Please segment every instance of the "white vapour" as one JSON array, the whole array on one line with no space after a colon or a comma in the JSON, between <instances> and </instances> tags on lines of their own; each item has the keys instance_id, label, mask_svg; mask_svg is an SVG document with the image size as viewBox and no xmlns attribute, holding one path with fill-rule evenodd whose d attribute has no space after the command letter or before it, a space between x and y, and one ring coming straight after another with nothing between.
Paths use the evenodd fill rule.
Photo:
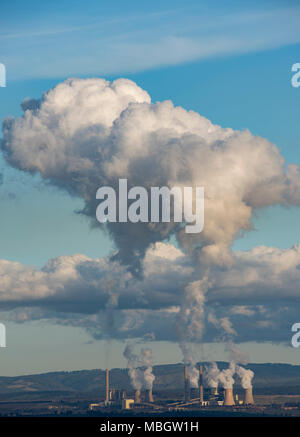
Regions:
<instances>
[{"instance_id":1,"label":"white vapour","mask_svg":"<svg viewBox=\"0 0 300 437\"><path fill-rule=\"evenodd\" d=\"M228 317L221 317L218 319L212 310L208 314L207 320L215 326L216 328L221 330L222 332L220 339L226 343L225 351L229 353L230 362L233 364L229 367L233 367L234 363L241 363L245 364L249 362L248 354L242 351L234 344L233 340L237 333L233 327L231 322Z\"/></svg>"},{"instance_id":2,"label":"white vapour","mask_svg":"<svg viewBox=\"0 0 300 437\"><path fill-rule=\"evenodd\" d=\"M181 305L176 320L176 325L179 341L179 345L181 349L184 363L188 365L188 375L191 387L198 387L199 372L195 365L197 361L193 347L193 342L199 342L203 335L205 320L204 321L205 312L204 314L205 295L209 287L208 277L203 277L203 279L189 283L185 288Z\"/></svg>"},{"instance_id":3,"label":"white vapour","mask_svg":"<svg viewBox=\"0 0 300 437\"><path fill-rule=\"evenodd\" d=\"M142 348L141 351L140 358L140 362L142 366L146 367L143 374L144 380L144 385L146 389L152 389L154 380L155 380L155 377L152 371L153 364L153 360L152 351L150 348Z\"/></svg>"},{"instance_id":4,"label":"white vapour","mask_svg":"<svg viewBox=\"0 0 300 437\"><path fill-rule=\"evenodd\" d=\"M217 388L219 383L219 379L218 379L220 371L215 361L204 367L204 378L205 384L209 387L213 388Z\"/></svg>"},{"instance_id":5,"label":"white vapour","mask_svg":"<svg viewBox=\"0 0 300 437\"><path fill-rule=\"evenodd\" d=\"M244 389L252 388L252 380L254 376L254 372L252 370L243 368L242 366L238 365L236 365L236 372L238 376L239 376L241 380L241 384Z\"/></svg>"},{"instance_id":6,"label":"white vapour","mask_svg":"<svg viewBox=\"0 0 300 437\"><path fill-rule=\"evenodd\" d=\"M232 361L231 361L228 368L221 371L220 372L218 376L218 379L223 388L227 389L228 388L232 388L234 383L234 380L233 375L235 374L236 368L236 364Z\"/></svg>"},{"instance_id":7,"label":"white vapour","mask_svg":"<svg viewBox=\"0 0 300 437\"><path fill-rule=\"evenodd\" d=\"M141 369L137 368L138 357L135 353L134 355L133 349L131 345L127 344L123 353L124 357L127 359L127 363L128 371L133 388L137 390L141 390L142 389L143 381L143 373Z\"/></svg>"},{"instance_id":8,"label":"white vapour","mask_svg":"<svg viewBox=\"0 0 300 437\"><path fill-rule=\"evenodd\" d=\"M95 195L97 189L104 185L116 186L119 178L128 178L129 185L156 186L205 186L205 224L203 233L190 235L176 223L119 223L106 225L118 248L118 257L135 272L139 272L145 251L150 244L175 234L185 251L193 251L203 266L212 264L229 265L232 261L230 247L233 240L242 231L251 229L251 217L255 209L277 204L292 205L299 204L300 182L299 167L295 165L286 165L276 146L262 138L253 136L249 131L236 131L219 127L195 112L173 106L171 101L152 103L148 94L132 81L120 78L112 83L102 79L68 79L46 93L41 100L23 102L24 115L16 119L5 119L3 126L3 138L1 146L7 161L16 168L33 173L38 173L46 180L85 200L83 211L97 225L95 217L96 202Z\"/></svg>"},{"instance_id":9,"label":"white vapour","mask_svg":"<svg viewBox=\"0 0 300 437\"><path fill-rule=\"evenodd\" d=\"M300 174L298 165L286 165L277 147L265 139L254 136L248 131L236 131L215 125L195 112L174 106L171 101L152 103L149 95L132 81L121 78L113 82L96 79L68 79L46 93L41 100L27 100L21 105L25 115L16 119L6 119L3 124L3 136L1 147L8 163L21 170L40 174L43 179L84 200L82 212L88 216L94 226L100 226L96 219L96 192L99 187L107 185L117 188L119 178L128 178L128 187L141 186L149 189L153 186L203 186L205 190L205 224L203 232L198 234L187 234L184 227L177 223L108 223L104 225L112 237L119 252L114 257L128 267L135 276L142 277L144 255L150 245L175 235L181 247L198 264L197 273L185 290L177 322L177 329L184 359L189 365L191 382L195 380L195 358L188 343L201 340L204 324L204 305L211 282L214 267L233 267L234 257L231 251L232 242L240 233L252 229L251 219L255 210L272 205L300 205ZM107 305L108 323L112 326L111 312L118 304L111 290L106 290L110 300ZM227 316L220 320L223 329L230 335L236 334ZM139 381L140 377L135 367L130 367L133 381ZM48 276L39 271L36 276L44 281ZM242 279L239 270L235 277L236 282ZM238 289L228 285L231 294ZM221 377L229 379L230 370ZM222 298L223 291L214 290Z\"/></svg>"},{"instance_id":10,"label":"white vapour","mask_svg":"<svg viewBox=\"0 0 300 437\"><path fill-rule=\"evenodd\" d=\"M233 375L237 374L241 380L241 384L244 389L251 388L252 386L252 380L254 376L254 372L250 369L246 369L232 361L231 361L228 368L221 371L218 368L217 363L213 362L206 366L204 370L204 378L205 382L208 387L217 388L220 382L223 388L232 388L234 383Z\"/></svg>"},{"instance_id":11,"label":"white vapour","mask_svg":"<svg viewBox=\"0 0 300 437\"><path fill-rule=\"evenodd\" d=\"M229 354L230 361L232 361L236 363L247 364L249 361L249 354L241 350L234 344L232 340L228 340L230 341L227 341L225 349Z\"/></svg>"},{"instance_id":12,"label":"white vapour","mask_svg":"<svg viewBox=\"0 0 300 437\"><path fill-rule=\"evenodd\" d=\"M123 354L127 361L127 365L131 383L134 389L139 390L143 388L148 389L152 389L155 378L154 374L152 372L153 363L152 350L149 348L142 348L139 355L135 354L133 350L133 345L127 344L124 350Z\"/></svg>"}]
</instances>

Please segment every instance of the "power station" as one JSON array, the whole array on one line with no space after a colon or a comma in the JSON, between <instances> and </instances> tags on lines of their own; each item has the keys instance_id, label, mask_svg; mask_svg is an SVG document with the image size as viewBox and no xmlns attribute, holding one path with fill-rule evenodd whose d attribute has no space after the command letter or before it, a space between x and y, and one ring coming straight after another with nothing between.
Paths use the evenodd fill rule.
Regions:
<instances>
[{"instance_id":1,"label":"power station","mask_svg":"<svg viewBox=\"0 0 300 437\"><path fill-rule=\"evenodd\" d=\"M203 366L201 363L198 368L198 383L196 387L191 385L188 366L184 364L183 373L183 390L182 399L176 400L172 402L161 399L154 399L152 387L144 390L138 389L133 389L127 397L126 390L111 388L110 383L110 374L108 369L105 370L105 398L104 402L90 404L90 410L106 407L126 409L144 409L159 410L163 408L170 410L176 410L188 408L194 408L215 407L230 408L242 406L247 407L254 405L254 401L252 391L252 387L248 387L244 389L244 393L243 400L239 399L238 393L234 395L232 387L213 387L205 386L204 381L204 375Z\"/></svg>"}]
</instances>

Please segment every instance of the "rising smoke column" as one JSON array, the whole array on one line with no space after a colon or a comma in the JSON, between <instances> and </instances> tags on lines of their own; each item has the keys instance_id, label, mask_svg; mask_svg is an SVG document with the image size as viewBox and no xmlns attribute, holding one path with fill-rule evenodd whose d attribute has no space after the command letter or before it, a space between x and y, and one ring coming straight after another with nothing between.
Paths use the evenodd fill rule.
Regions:
<instances>
[{"instance_id":1,"label":"rising smoke column","mask_svg":"<svg viewBox=\"0 0 300 437\"><path fill-rule=\"evenodd\" d=\"M218 339L222 341L226 344L225 350L229 355L229 359L231 363L238 363L247 364L249 360L248 354L240 350L234 343L234 339L237 335L237 333L228 317L217 318L212 310L208 314L207 320L211 323L218 329L222 332Z\"/></svg>"},{"instance_id":2,"label":"rising smoke column","mask_svg":"<svg viewBox=\"0 0 300 437\"><path fill-rule=\"evenodd\" d=\"M254 376L254 372L252 370L243 368L242 366L238 365L236 365L236 372L237 374L240 378L242 387L245 389L252 388L252 380Z\"/></svg>"},{"instance_id":3,"label":"rising smoke column","mask_svg":"<svg viewBox=\"0 0 300 437\"><path fill-rule=\"evenodd\" d=\"M155 379L155 377L152 371L153 369L153 361L152 350L149 348L143 348L141 349L140 358L140 363L145 369L143 375L144 383L144 387L149 390L151 390L153 386L153 383Z\"/></svg>"},{"instance_id":4,"label":"rising smoke column","mask_svg":"<svg viewBox=\"0 0 300 437\"><path fill-rule=\"evenodd\" d=\"M204 308L205 302L205 295L209 287L208 277L204 277L203 279L192 282L185 288L182 303L176 321L176 327L179 340L179 344L183 357L183 361L188 367L188 374L191 386L196 388L198 385L199 372L196 367L197 357L192 343L198 343L201 339L203 335L205 310Z\"/></svg>"},{"instance_id":5,"label":"rising smoke column","mask_svg":"<svg viewBox=\"0 0 300 437\"><path fill-rule=\"evenodd\" d=\"M211 388L217 389L219 384L225 389L232 389L234 383L234 379L233 377L236 372L236 364L231 360L228 367L220 371L216 363L214 362L210 363L209 365L205 366L204 373L204 378L207 386Z\"/></svg>"},{"instance_id":6,"label":"rising smoke column","mask_svg":"<svg viewBox=\"0 0 300 437\"><path fill-rule=\"evenodd\" d=\"M143 373L141 369L137 368L138 362L138 356L133 352L133 348L131 344L127 344L124 350L123 355L127 360L127 363L128 371L133 388L137 390L141 390L142 389L143 381Z\"/></svg>"},{"instance_id":7,"label":"rising smoke column","mask_svg":"<svg viewBox=\"0 0 300 437\"><path fill-rule=\"evenodd\" d=\"M219 380L219 375L220 371L215 361L204 367L204 380L205 382L208 387L217 389L218 388Z\"/></svg>"},{"instance_id":8,"label":"rising smoke column","mask_svg":"<svg viewBox=\"0 0 300 437\"><path fill-rule=\"evenodd\" d=\"M223 370L219 372L218 379L224 389L229 389L233 387L234 381L233 375L235 374L236 370L236 365L235 363L231 361L228 368Z\"/></svg>"},{"instance_id":9,"label":"rising smoke column","mask_svg":"<svg viewBox=\"0 0 300 437\"><path fill-rule=\"evenodd\" d=\"M236 363L246 364L249 362L249 358L248 353L245 352L240 350L233 342L232 340L228 340L226 344L226 348L225 349L229 354L230 361L232 361Z\"/></svg>"},{"instance_id":10,"label":"rising smoke column","mask_svg":"<svg viewBox=\"0 0 300 437\"><path fill-rule=\"evenodd\" d=\"M151 348L142 348L139 355L135 354L133 350L133 345L127 344L124 350L123 354L127 361L127 366L129 370L129 374L132 385L134 389L139 390L143 388L152 389L155 378L152 372L153 361L152 352Z\"/></svg>"}]
</instances>

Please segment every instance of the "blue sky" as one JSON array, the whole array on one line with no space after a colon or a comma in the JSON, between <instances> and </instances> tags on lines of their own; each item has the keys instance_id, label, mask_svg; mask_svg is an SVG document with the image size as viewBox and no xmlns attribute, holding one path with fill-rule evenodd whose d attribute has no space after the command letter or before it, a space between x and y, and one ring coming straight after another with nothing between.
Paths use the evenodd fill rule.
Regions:
<instances>
[{"instance_id":1,"label":"blue sky","mask_svg":"<svg viewBox=\"0 0 300 437\"><path fill-rule=\"evenodd\" d=\"M20 104L26 97L37 98L44 92L69 76L114 78L126 76L148 91L153 101L171 100L176 104L196 111L221 126L242 129L248 128L253 134L268 138L277 145L288 163L300 163L299 101L300 90L291 86L291 66L300 60L300 8L297 1L244 1L214 2L202 1L126 2L78 1L42 2L2 1L0 23L0 59L7 67L7 88L0 88L0 118L21 115ZM42 267L49 258L76 253L97 257L110 253L113 248L108 237L91 229L87 220L73 211L82 207L81 201L42 183L39 177L24 174L10 168L0 157L0 172L3 176L3 183L0 187L1 208L0 247L0 258ZM0 351L5 365L0 374L13 374L46 371L45 357L52 357L48 370L105 366L103 343L89 343L87 334L68 328L59 328L61 333L57 348L59 359L53 359L56 345L44 338L56 336L57 327L45 326L41 335L39 324L31 323L28 327L11 324L8 330L8 348ZM255 230L235 242L234 248L246 250L261 244L283 248L299 243L300 210L274 207L258 214L254 222ZM252 361L299 361L296 351L280 347L263 349L252 345L254 356ZM22 364L18 359L20 347L20 337L26 333L34 341L30 344L31 356ZM114 346L110 366L116 366L121 362L118 344ZM163 361L181 360L173 345ZM86 360L78 359L78 366L71 365L78 353L81 357L83 350ZM68 343L69 355L62 359L64 341Z\"/></svg>"}]
</instances>

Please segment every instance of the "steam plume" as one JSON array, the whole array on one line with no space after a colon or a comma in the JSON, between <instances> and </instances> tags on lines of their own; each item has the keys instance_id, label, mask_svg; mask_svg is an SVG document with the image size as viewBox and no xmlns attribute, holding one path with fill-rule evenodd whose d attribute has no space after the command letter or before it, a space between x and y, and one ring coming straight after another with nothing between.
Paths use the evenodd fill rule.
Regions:
<instances>
[{"instance_id":1,"label":"steam plume","mask_svg":"<svg viewBox=\"0 0 300 437\"><path fill-rule=\"evenodd\" d=\"M205 366L204 371L204 379L207 386L213 388L217 388L219 383L219 375L220 371L218 368L217 364L214 362L210 363L210 364Z\"/></svg>"},{"instance_id":2,"label":"steam plume","mask_svg":"<svg viewBox=\"0 0 300 437\"><path fill-rule=\"evenodd\" d=\"M196 113L173 105L170 101L152 103L149 94L130 80L119 79L112 82L96 79L68 79L46 93L39 100L27 101L23 104L24 116L4 120L1 147L8 163L21 170L40 174L43 179L84 200L82 212L90 218L93 225L98 226L95 216L96 202L95 195L99 186L108 185L116 188L119 178L128 178L129 188L138 184L147 188L153 186L205 186L205 224L203 233L190 236L178 223L110 223L106 226L118 249L117 257L136 274L141 271L141 262L147 248L153 243L175 235L183 248L201 262L202 266L232 264L231 243L240 232L252 229L251 218L254 210L276 204L289 205L299 205L300 179L298 165L286 165L276 146L265 139L253 136L249 131L235 131L229 128L223 129Z\"/></svg>"},{"instance_id":3,"label":"steam plume","mask_svg":"<svg viewBox=\"0 0 300 437\"><path fill-rule=\"evenodd\" d=\"M238 376L239 376L241 380L241 384L244 389L247 389L252 387L252 380L254 376L254 372L252 370L248 369L246 369L238 365L236 367L236 372Z\"/></svg>"},{"instance_id":4,"label":"steam plume","mask_svg":"<svg viewBox=\"0 0 300 437\"><path fill-rule=\"evenodd\" d=\"M226 389L231 388L233 387L234 381L233 375L234 375L236 370L236 366L234 362L230 362L229 366L227 369L223 369L219 374L218 377L219 382L221 383L222 387Z\"/></svg>"},{"instance_id":5,"label":"steam plume","mask_svg":"<svg viewBox=\"0 0 300 437\"><path fill-rule=\"evenodd\" d=\"M153 384L155 377L152 372L153 361L152 352L150 348L142 348L139 356L134 353L132 345L127 344L123 353L124 356L127 360L127 366L129 370L129 374L133 388L137 390L141 390L143 388L148 389L152 389Z\"/></svg>"}]
</instances>

